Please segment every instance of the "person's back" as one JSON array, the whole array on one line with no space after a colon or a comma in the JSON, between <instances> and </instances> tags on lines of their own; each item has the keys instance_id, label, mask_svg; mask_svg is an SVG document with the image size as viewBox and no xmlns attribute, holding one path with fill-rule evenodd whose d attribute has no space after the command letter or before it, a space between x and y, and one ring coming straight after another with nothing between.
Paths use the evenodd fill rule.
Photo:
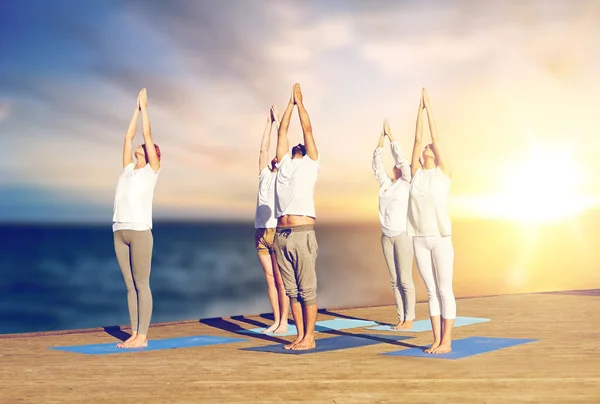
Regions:
<instances>
[{"instance_id":1,"label":"person's back","mask_svg":"<svg viewBox=\"0 0 600 404\"><path fill-rule=\"evenodd\" d=\"M319 166L319 160L313 160L307 155L300 158L292 158L287 153L279 164L278 162L278 173L276 181L276 192L277 194L275 215L279 218L283 216L306 216L312 218L316 218L314 199L315 188L318 176Z\"/></svg>"}]
</instances>

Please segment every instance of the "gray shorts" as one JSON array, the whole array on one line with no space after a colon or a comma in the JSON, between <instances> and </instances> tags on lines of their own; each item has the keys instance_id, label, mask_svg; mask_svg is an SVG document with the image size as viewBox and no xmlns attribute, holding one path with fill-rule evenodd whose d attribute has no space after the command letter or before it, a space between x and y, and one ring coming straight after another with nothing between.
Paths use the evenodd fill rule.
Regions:
<instances>
[{"instance_id":1,"label":"gray shorts","mask_svg":"<svg viewBox=\"0 0 600 404\"><path fill-rule=\"evenodd\" d=\"M316 304L317 290L316 263L318 252L318 245L314 229L314 225L299 225L301 226L283 227L277 227L274 242L274 249L286 292L292 303L299 301L309 305Z\"/></svg>"}]
</instances>

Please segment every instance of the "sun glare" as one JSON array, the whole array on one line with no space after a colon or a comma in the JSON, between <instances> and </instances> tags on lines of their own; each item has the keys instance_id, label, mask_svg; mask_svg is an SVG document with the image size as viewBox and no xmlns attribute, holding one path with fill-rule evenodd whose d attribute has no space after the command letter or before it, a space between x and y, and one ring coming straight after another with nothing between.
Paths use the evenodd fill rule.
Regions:
<instances>
[{"instance_id":1,"label":"sun glare","mask_svg":"<svg viewBox=\"0 0 600 404\"><path fill-rule=\"evenodd\" d=\"M547 223L562 220L575 216L585 210L585 199L579 188L585 179L585 173L579 169L569 152L546 150L540 147L535 147L526 161L516 161L510 162L504 171L504 183L499 193L491 202L490 216L516 220L521 222L532 223Z\"/></svg>"}]
</instances>

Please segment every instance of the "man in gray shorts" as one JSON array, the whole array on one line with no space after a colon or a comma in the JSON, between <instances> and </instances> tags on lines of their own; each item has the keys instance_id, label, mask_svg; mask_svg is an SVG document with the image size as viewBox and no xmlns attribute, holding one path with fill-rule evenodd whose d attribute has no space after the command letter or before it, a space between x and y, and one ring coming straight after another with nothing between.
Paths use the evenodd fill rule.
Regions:
<instances>
[{"instance_id":1,"label":"man in gray shorts","mask_svg":"<svg viewBox=\"0 0 600 404\"><path fill-rule=\"evenodd\" d=\"M316 346L314 336L317 313L317 281L315 267L318 250L318 246L314 229L315 219L314 192L319 170L319 156L313 136L309 116L304 106L300 85L296 83L279 128L277 146L278 171L275 189L275 212L278 220L274 242L275 251L287 295L290 299L293 318L297 328L297 337L293 342L285 346L285 349L302 350L312 349ZM305 143L293 147L290 156L287 132L294 105L297 105Z\"/></svg>"}]
</instances>

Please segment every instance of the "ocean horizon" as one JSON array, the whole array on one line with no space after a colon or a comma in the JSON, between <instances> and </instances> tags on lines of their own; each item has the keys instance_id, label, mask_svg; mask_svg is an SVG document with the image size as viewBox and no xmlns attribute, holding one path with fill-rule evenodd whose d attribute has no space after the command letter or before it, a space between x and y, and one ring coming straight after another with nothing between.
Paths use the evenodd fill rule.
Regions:
<instances>
[{"instance_id":1,"label":"ocean horizon","mask_svg":"<svg viewBox=\"0 0 600 404\"><path fill-rule=\"evenodd\" d=\"M128 324L125 284L115 258L111 226L103 223L26 223L0 223L0 333L16 333L86 328ZM154 303L152 323L270 312L265 281L254 247L254 223L247 221L209 221L155 220L153 231L155 241L151 278ZM590 236L600 222L600 214L594 211L566 221L542 225L528 225L496 220L454 220L453 225L453 242L455 249L454 291L457 298L490 295L596 288L600 287L599 255ZM379 224L374 221L353 223L317 222L316 231L320 251L317 264L319 307L329 309L390 304L394 302L381 249ZM418 300L426 300L425 288L415 265L412 265Z\"/></svg>"}]
</instances>

